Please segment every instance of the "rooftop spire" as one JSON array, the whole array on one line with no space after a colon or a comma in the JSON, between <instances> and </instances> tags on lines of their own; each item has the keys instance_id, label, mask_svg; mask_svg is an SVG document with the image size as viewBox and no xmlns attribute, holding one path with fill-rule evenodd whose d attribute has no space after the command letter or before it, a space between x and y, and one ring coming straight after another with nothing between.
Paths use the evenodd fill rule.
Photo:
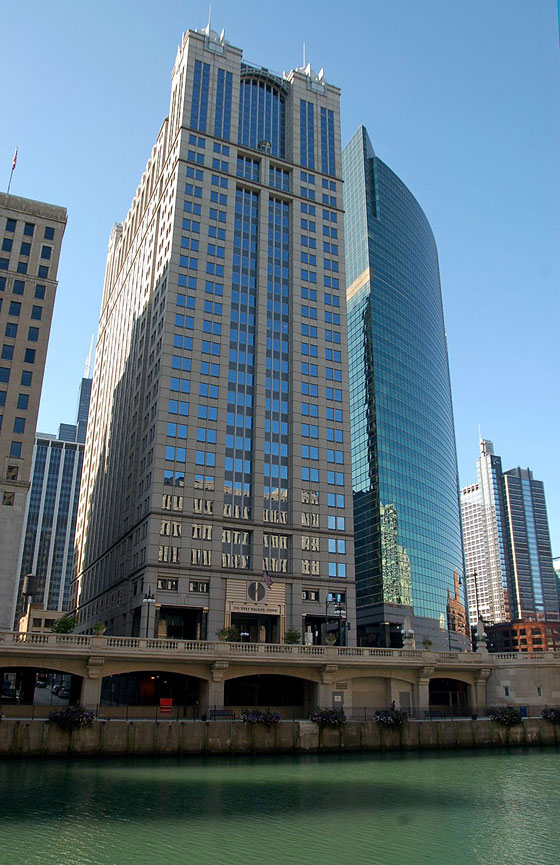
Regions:
<instances>
[{"instance_id":1,"label":"rooftop spire","mask_svg":"<svg viewBox=\"0 0 560 865\"><path fill-rule=\"evenodd\" d=\"M84 376L84 378L91 378L92 370L92 360L94 345L94 334L92 334L90 344L89 352L86 361Z\"/></svg>"}]
</instances>

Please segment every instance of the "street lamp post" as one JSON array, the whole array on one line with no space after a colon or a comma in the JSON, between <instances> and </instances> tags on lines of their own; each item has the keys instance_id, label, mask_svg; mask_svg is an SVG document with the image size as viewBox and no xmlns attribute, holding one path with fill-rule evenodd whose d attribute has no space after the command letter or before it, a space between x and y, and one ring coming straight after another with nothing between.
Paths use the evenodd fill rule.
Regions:
<instances>
[{"instance_id":1,"label":"street lamp post","mask_svg":"<svg viewBox=\"0 0 560 865\"><path fill-rule=\"evenodd\" d=\"M341 602L335 602L329 598L329 594L327 592L325 604L325 643L327 638L329 618L328 610L330 603L335 603L334 612L338 619L338 646L342 645L341 623L346 620L347 613L345 604Z\"/></svg>"},{"instance_id":2,"label":"street lamp post","mask_svg":"<svg viewBox=\"0 0 560 865\"><path fill-rule=\"evenodd\" d=\"M154 596L151 591L151 587L148 587L148 592L144 596L142 603L147 605L146 626L146 639L149 635L149 628L150 610L151 606L155 605L156 601Z\"/></svg>"}]
</instances>

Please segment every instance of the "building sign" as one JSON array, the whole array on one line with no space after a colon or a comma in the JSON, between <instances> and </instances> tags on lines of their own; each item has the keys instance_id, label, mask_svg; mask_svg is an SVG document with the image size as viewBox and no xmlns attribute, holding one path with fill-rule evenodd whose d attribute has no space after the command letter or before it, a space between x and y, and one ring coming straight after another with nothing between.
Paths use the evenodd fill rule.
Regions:
<instances>
[{"instance_id":1,"label":"building sign","mask_svg":"<svg viewBox=\"0 0 560 865\"><path fill-rule=\"evenodd\" d=\"M231 608L230 606L231 613L244 613L264 615L280 615L281 611L280 605L262 605L238 603L231 603Z\"/></svg>"}]
</instances>

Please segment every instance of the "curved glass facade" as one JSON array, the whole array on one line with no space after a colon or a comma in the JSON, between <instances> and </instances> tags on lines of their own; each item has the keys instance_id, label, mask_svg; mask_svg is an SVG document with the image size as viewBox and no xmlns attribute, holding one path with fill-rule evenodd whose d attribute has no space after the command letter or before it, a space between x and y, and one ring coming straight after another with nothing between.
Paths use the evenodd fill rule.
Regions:
<instances>
[{"instance_id":1,"label":"curved glass facade","mask_svg":"<svg viewBox=\"0 0 560 865\"><path fill-rule=\"evenodd\" d=\"M260 76L256 70L243 75L240 83L239 128L238 142L242 145L254 149L258 149L262 142L267 142L270 147L269 153L283 158L285 154L285 95L282 88L268 79L268 75Z\"/></svg>"},{"instance_id":2,"label":"curved glass facade","mask_svg":"<svg viewBox=\"0 0 560 865\"><path fill-rule=\"evenodd\" d=\"M343 159L349 342L353 473L358 624L363 643L397 644L405 614L411 617L417 640L430 639L437 648L459 647L467 644L462 551L454 428L437 252L431 228L420 206L401 180L375 155L366 131L362 126L346 147Z\"/></svg>"}]
</instances>

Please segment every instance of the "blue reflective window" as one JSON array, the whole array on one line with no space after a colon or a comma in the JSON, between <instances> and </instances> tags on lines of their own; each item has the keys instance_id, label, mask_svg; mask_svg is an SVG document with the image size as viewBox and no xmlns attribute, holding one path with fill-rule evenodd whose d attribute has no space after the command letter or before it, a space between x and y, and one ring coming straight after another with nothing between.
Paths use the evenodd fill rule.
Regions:
<instances>
[{"instance_id":1,"label":"blue reflective window","mask_svg":"<svg viewBox=\"0 0 560 865\"><path fill-rule=\"evenodd\" d=\"M252 75L241 78L240 95L238 140L240 144L253 149L262 148L275 155L283 157L285 153L285 98L281 82L277 86L271 81Z\"/></svg>"}]
</instances>

